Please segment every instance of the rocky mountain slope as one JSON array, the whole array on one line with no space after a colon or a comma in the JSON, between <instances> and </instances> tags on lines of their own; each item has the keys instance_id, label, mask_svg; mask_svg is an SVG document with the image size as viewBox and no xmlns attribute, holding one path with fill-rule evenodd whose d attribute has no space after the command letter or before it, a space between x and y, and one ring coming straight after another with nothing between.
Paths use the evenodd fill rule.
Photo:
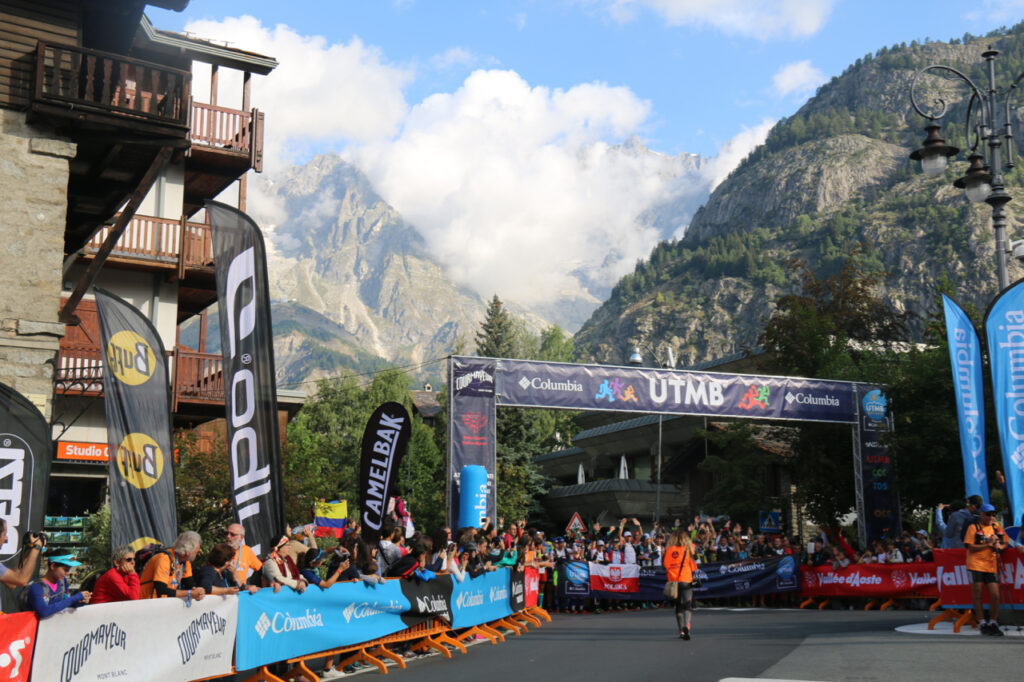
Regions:
<instances>
[{"instance_id":1,"label":"rocky mountain slope","mask_svg":"<svg viewBox=\"0 0 1024 682\"><path fill-rule=\"evenodd\" d=\"M832 274L851 252L868 267L888 272L882 293L895 309L913 312L919 319L914 332L921 332L921 318L936 309L936 282L948 279L961 302L984 309L996 290L994 244L988 205L971 205L951 183L967 169L962 157L940 178L925 178L907 156L921 142L926 121L911 109L909 86L918 69L937 62L953 65L983 83L981 53L989 44L1004 52L1000 73L1019 73L1024 67L1024 37L1012 32L966 43L959 41L885 48L863 58L825 86L793 116L778 123L767 138L710 196L681 240L662 243L636 270L618 283L609 298L575 336L580 359L623 364L634 344L675 351L680 366L721 358L754 345L775 300L795 285L786 261L799 257L821 274ZM967 92L950 81L929 77L918 90L930 103L940 98L953 104L943 132L951 143L962 147ZM1016 201L1010 204L1012 238L1018 231L1012 212L1023 197L1020 169L1012 171L1006 180ZM1015 262L1011 265L1011 281L1024 275Z\"/></svg>"}]
</instances>

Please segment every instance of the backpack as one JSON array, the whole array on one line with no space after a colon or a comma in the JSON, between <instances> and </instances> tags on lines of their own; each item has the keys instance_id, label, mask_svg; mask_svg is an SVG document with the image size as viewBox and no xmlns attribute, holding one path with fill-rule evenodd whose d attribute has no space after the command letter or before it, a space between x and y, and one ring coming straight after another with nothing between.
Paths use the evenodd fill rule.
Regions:
<instances>
[{"instance_id":1,"label":"backpack","mask_svg":"<svg viewBox=\"0 0 1024 682\"><path fill-rule=\"evenodd\" d=\"M169 549L159 544L152 544L136 551L135 570L140 576L143 574L146 564L155 556L159 554L168 554Z\"/></svg>"}]
</instances>

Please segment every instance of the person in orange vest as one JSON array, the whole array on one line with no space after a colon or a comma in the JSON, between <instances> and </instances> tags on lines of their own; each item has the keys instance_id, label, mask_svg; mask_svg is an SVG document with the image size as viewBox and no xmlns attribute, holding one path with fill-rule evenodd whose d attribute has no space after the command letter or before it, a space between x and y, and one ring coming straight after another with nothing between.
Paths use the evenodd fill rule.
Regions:
<instances>
[{"instance_id":1,"label":"person in orange vest","mask_svg":"<svg viewBox=\"0 0 1024 682\"><path fill-rule=\"evenodd\" d=\"M677 597L674 604L676 621L679 629L679 638L686 640L691 640L693 597L693 577L698 568L694 556L694 547L689 534L685 529L677 528L672 534L664 556L663 564L665 568L667 581L678 583Z\"/></svg>"},{"instance_id":2,"label":"person in orange vest","mask_svg":"<svg viewBox=\"0 0 1024 682\"><path fill-rule=\"evenodd\" d=\"M998 567L999 553L1008 546L1006 535L1001 526L994 521L995 507L986 503L979 507L979 521L965 525L963 543L967 550L966 565L971 577L971 582L974 611L982 635L1004 636L998 624L1000 593L998 577ZM984 619L983 595L986 585L989 595L991 620Z\"/></svg>"}]
</instances>

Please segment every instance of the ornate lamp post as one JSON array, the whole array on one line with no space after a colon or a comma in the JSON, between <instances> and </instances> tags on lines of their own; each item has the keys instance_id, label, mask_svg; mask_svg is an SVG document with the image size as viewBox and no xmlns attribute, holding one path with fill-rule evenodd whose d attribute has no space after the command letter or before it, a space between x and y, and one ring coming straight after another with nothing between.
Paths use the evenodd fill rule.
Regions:
<instances>
[{"instance_id":1,"label":"ornate lamp post","mask_svg":"<svg viewBox=\"0 0 1024 682\"><path fill-rule=\"evenodd\" d=\"M960 152L957 148L946 144L939 133L940 127L936 122L946 115L947 103L939 98L937 111L925 111L919 104L915 92L919 78L926 73L938 74L949 80L959 79L968 85L971 91L965 123L967 142L971 142L968 171L953 184L964 190L968 199L974 202L984 201L991 206L996 245L997 272L1000 292L1009 286L1007 255L1009 251L1006 234L1006 218L1005 205L1012 199L1005 189L1003 172L1014 167L1013 154L1013 142L1008 95L1024 76L1023 72L1003 91L996 90L995 61L1000 52L990 48L982 54L987 66L987 89L981 89L966 75L957 69L944 65L931 65L917 72L911 86L910 97L913 108L930 123L925 127L927 136L920 148L911 153L910 158L921 162L923 172L930 176L939 176L945 171L948 158ZM1002 125L997 122L997 113L1002 113ZM1003 141L1006 145L1004 159Z\"/></svg>"},{"instance_id":2,"label":"ornate lamp post","mask_svg":"<svg viewBox=\"0 0 1024 682\"><path fill-rule=\"evenodd\" d=\"M657 469L656 476L656 498L654 516L654 523L660 523L660 501L661 485L662 463L662 433L663 415L658 414L658 434L656 460L656 465ZM635 346L628 360L628 364L640 367L643 365L643 357L639 346ZM670 369L674 368L675 360L670 347L667 351L666 362L659 366ZM651 353L656 357L656 353Z\"/></svg>"}]
</instances>

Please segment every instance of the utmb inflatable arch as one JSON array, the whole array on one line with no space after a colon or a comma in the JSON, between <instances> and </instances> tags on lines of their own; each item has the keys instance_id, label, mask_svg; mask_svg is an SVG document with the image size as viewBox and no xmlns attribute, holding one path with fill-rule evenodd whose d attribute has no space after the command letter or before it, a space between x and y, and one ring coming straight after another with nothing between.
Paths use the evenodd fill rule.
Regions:
<instances>
[{"instance_id":1,"label":"utmb inflatable arch","mask_svg":"<svg viewBox=\"0 0 1024 682\"><path fill-rule=\"evenodd\" d=\"M454 524L459 517L460 479L464 466L478 472L464 492L477 498L492 520L496 515L495 481L496 461L496 406L757 419L847 424L851 427L859 526L862 542L898 532L901 526L894 466L881 436L892 428L892 420L882 388L870 384L798 378L598 365L589 365L459 356L450 357L447 491L449 522Z\"/></svg>"}]
</instances>

